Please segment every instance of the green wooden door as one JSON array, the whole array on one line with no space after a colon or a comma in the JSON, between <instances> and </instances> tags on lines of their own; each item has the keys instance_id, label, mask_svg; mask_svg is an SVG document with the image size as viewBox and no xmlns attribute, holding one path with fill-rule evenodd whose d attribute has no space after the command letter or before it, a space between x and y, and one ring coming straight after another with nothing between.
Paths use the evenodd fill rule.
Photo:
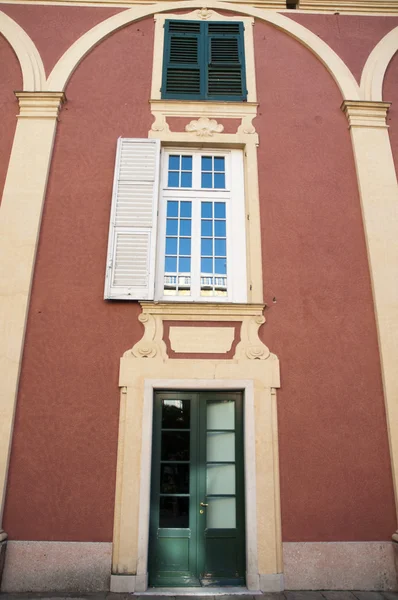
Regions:
<instances>
[{"instance_id":1,"label":"green wooden door","mask_svg":"<svg viewBox=\"0 0 398 600\"><path fill-rule=\"evenodd\" d=\"M149 559L149 586L165 586L243 585L245 580L244 496L242 396L240 392L156 392L154 402L154 412Z\"/></svg>"}]
</instances>

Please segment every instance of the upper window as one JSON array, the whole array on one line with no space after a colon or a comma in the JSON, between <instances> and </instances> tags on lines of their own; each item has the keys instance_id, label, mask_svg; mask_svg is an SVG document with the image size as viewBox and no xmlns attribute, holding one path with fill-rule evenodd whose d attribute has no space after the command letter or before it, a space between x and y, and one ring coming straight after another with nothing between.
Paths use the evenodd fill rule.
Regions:
<instances>
[{"instance_id":1,"label":"upper window","mask_svg":"<svg viewBox=\"0 0 398 600\"><path fill-rule=\"evenodd\" d=\"M243 101L247 100L243 30L243 22L212 22L177 20L166 20L165 25L165 35L163 65L162 98L169 99L213 100Z\"/></svg>"},{"instance_id":2,"label":"upper window","mask_svg":"<svg viewBox=\"0 0 398 600\"><path fill-rule=\"evenodd\" d=\"M247 302L245 214L243 164L243 151L238 149L223 150L217 149L164 148L161 157L158 140L120 139L118 145L111 216L105 298L113 299L149 299L181 301Z\"/></svg>"}]
</instances>

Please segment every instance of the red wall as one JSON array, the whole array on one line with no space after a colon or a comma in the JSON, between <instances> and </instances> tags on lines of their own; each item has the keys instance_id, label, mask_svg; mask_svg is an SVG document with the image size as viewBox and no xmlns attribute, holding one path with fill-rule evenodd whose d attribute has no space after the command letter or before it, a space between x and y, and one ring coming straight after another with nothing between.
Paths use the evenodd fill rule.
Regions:
<instances>
[{"instance_id":1,"label":"red wall","mask_svg":"<svg viewBox=\"0 0 398 600\"><path fill-rule=\"evenodd\" d=\"M136 303L111 303L103 301L103 292L111 194L116 143L118 136L146 137L152 122L148 104L153 48L153 19L148 19L125 28L109 38L88 55L73 76L66 91L68 101L61 114L50 175L35 274L16 417L4 526L11 539L70 540L110 541L112 536L119 401L118 382L119 357L142 336L141 327L137 319L140 310Z\"/></svg>"},{"instance_id":2,"label":"red wall","mask_svg":"<svg viewBox=\"0 0 398 600\"><path fill-rule=\"evenodd\" d=\"M0 63L1 67L0 86L0 112L1 116L0 121L0 202L1 202L6 175L17 121L16 116L19 111L17 100L13 92L22 89L22 76L18 60L7 41L0 34Z\"/></svg>"},{"instance_id":3,"label":"red wall","mask_svg":"<svg viewBox=\"0 0 398 600\"><path fill-rule=\"evenodd\" d=\"M390 31L398 25L398 17L384 16L363 16L335 14L329 15L296 13L295 11L284 14L293 20L309 29L329 45L340 57L346 64L359 82L364 65L369 55L378 42Z\"/></svg>"},{"instance_id":4,"label":"red wall","mask_svg":"<svg viewBox=\"0 0 398 600\"><path fill-rule=\"evenodd\" d=\"M257 81L261 117L257 119L256 126L260 136L259 159L265 298L270 307L266 314L268 323L263 330L265 341L281 360L282 387L278 395L283 539L287 541L380 540L389 538L396 525L377 342L366 253L354 164L346 118L340 110L341 99L339 90L327 72L311 53L292 38L265 24L257 23L255 27L256 64L261 74Z\"/></svg>"},{"instance_id":5,"label":"red wall","mask_svg":"<svg viewBox=\"0 0 398 600\"><path fill-rule=\"evenodd\" d=\"M356 179L347 123L340 110L341 96L330 75L310 52L290 37L263 23L255 24L257 82L260 105L256 126L260 135L259 162L263 256L267 323L261 331L265 341L281 360L282 387L278 395L283 531L284 540L388 540L395 527L393 497L375 325ZM119 398L117 383L119 357L141 337L142 329L137 320L138 304L102 301L115 146L117 137L146 137L152 121L148 106L153 48L153 18L149 18L113 34L86 57L73 76L66 91L68 101L61 114L50 176L31 302L16 419L4 525L11 539L111 541L112 533Z\"/></svg>"}]
</instances>

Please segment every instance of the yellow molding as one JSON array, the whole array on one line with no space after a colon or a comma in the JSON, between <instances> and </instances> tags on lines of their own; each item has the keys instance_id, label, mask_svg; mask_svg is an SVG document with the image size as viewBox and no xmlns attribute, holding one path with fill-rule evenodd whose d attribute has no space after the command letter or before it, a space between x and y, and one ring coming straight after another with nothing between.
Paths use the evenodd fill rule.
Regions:
<instances>
[{"instance_id":1,"label":"yellow molding","mask_svg":"<svg viewBox=\"0 0 398 600\"><path fill-rule=\"evenodd\" d=\"M383 85L385 73L390 62L394 55L398 50L398 27L396 27L382 38L370 54L366 62L362 73L360 86L361 90L361 97L367 100L374 101L382 101L383 97Z\"/></svg>"},{"instance_id":2,"label":"yellow molding","mask_svg":"<svg viewBox=\"0 0 398 600\"><path fill-rule=\"evenodd\" d=\"M20 112L17 118L57 118L61 108L66 99L64 92L14 92L19 102Z\"/></svg>"},{"instance_id":3,"label":"yellow molding","mask_svg":"<svg viewBox=\"0 0 398 600\"><path fill-rule=\"evenodd\" d=\"M346 100L342 103L341 108L346 115L349 123L349 127L368 127L387 128L386 117L391 104L392 103L386 102L356 101L350 101Z\"/></svg>"},{"instance_id":4,"label":"yellow molding","mask_svg":"<svg viewBox=\"0 0 398 600\"><path fill-rule=\"evenodd\" d=\"M246 304L210 303L174 303L140 302L142 309L142 314L162 315L163 319L176 320L189 320L191 317L199 321L215 321L222 320L239 321L245 316L262 316L265 305L262 303Z\"/></svg>"},{"instance_id":5,"label":"yellow molding","mask_svg":"<svg viewBox=\"0 0 398 600\"><path fill-rule=\"evenodd\" d=\"M299 0L299 9L303 11L326 12L333 12L370 14L389 14L393 15L398 14L398 4L397 0Z\"/></svg>"},{"instance_id":6,"label":"yellow molding","mask_svg":"<svg viewBox=\"0 0 398 600\"><path fill-rule=\"evenodd\" d=\"M34 43L21 26L6 14L0 11L0 32L10 44L18 58L22 72L24 89L35 91L44 89L46 78L43 63L40 55Z\"/></svg>"},{"instance_id":7,"label":"yellow molding","mask_svg":"<svg viewBox=\"0 0 398 600\"><path fill-rule=\"evenodd\" d=\"M370 272L379 345L391 463L397 514L398 510L398 360L398 249L398 185L386 120L389 102L344 102L342 108L349 121L356 168Z\"/></svg>"},{"instance_id":8,"label":"yellow molding","mask_svg":"<svg viewBox=\"0 0 398 600\"><path fill-rule=\"evenodd\" d=\"M223 2L219 0L208 0L205 5L208 9L233 11L263 20L271 24L296 39L311 51L325 66L335 80L345 99L359 99L359 87L351 72L339 56L324 42L315 34L303 26L289 18L276 12L263 9L254 8L246 4L239 3ZM71 75L85 55L113 32L130 23L154 14L168 11L197 8L201 9L203 5L195 0L183 0L179 2L160 2L147 6L136 6L111 17L100 23L87 32L69 48L59 60L53 69L47 81L47 89L64 90Z\"/></svg>"},{"instance_id":9,"label":"yellow molding","mask_svg":"<svg viewBox=\"0 0 398 600\"><path fill-rule=\"evenodd\" d=\"M315 14L329 13L330 14L340 13L350 15L395 16L398 12L396 0L356 0L350 1L342 0L338 1L324 0L301 0L301 3L295 12ZM136 5L146 5L155 4L149 0L0 0L0 4L43 5L73 6L114 7L130 7ZM270 11L287 12L285 0L229 0L229 1ZM170 0L160 0L160 2L167 2Z\"/></svg>"}]
</instances>

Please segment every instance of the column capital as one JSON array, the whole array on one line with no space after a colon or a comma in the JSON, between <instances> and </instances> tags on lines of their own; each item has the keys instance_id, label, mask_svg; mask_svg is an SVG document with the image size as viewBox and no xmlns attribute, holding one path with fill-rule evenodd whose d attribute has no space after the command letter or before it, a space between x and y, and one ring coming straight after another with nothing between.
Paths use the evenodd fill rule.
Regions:
<instances>
[{"instance_id":1,"label":"column capital","mask_svg":"<svg viewBox=\"0 0 398 600\"><path fill-rule=\"evenodd\" d=\"M20 112L17 118L58 118L59 111L66 99L64 92L24 92L18 91L14 93L19 102Z\"/></svg>"},{"instance_id":2,"label":"column capital","mask_svg":"<svg viewBox=\"0 0 398 600\"><path fill-rule=\"evenodd\" d=\"M356 101L344 100L341 106L341 109L345 114L348 120L349 128L354 127L358 127L387 128L386 117L392 102L366 101Z\"/></svg>"}]
</instances>

